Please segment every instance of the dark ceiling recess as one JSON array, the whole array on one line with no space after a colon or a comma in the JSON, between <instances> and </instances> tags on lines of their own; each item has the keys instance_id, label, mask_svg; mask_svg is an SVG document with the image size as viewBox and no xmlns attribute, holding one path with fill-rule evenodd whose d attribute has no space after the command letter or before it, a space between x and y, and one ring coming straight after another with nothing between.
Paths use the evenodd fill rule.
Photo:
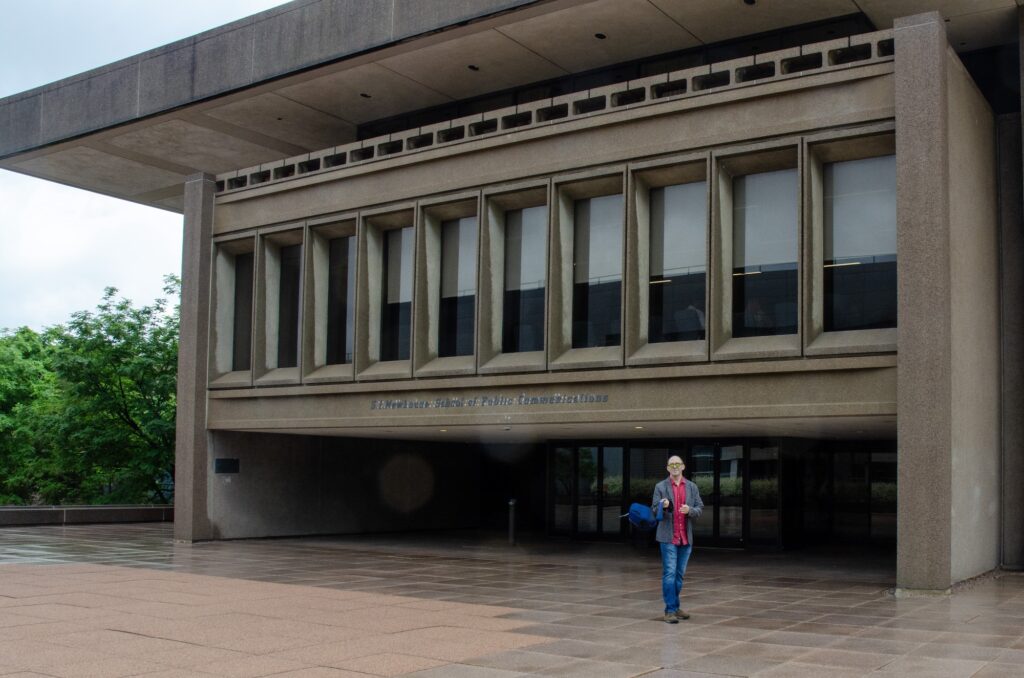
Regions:
<instances>
[{"instance_id":1,"label":"dark ceiling recess","mask_svg":"<svg viewBox=\"0 0 1024 678\"><path fill-rule=\"evenodd\" d=\"M714 44L664 54L527 85L363 124L357 130L359 140L390 134L461 117L485 112L644 77L812 43L875 31L875 27L865 15L858 13L814 23L787 28ZM594 33L596 39L608 38L605 33ZM468 65L469 70L480 70L476 65Z\"/></svg>"},{"instance_id":2,"label":"dark ceiling recess","mask_svg":"<svg viewBox=\"0 0 1024 678\"><path fill-rule=\"evenodd\" d=\"M1021 112L1020 65L1017 44L1012 44L962 53L960 57L965 66L996 115Z\"/></svg>"}]
</instances>

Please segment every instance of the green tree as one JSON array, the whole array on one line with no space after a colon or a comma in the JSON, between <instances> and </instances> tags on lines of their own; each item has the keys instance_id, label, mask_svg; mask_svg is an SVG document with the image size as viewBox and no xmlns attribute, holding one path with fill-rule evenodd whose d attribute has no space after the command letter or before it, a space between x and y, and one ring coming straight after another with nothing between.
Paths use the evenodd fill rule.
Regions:
<instances>
[{"instance_id":1,"label":"green tree","mask_svg":"<svg viewBox=\"0 0 1024 678\"><path fill-rule=\"evenodd\" d=\"M136 309L128 299L117 299L115 288L108 288L95 312L78 311L55 338L54 370L67 397L64 420L75 425L62 433L70 448L83 451L88 468L92 470L88 492L94 502L99 494L105 502L170 501L166 483L173 475L179 306L169 310L164 299ZM165 293L176 299L180 293L180 281L170 276L166 281Z\"/></svg>"},{"instance_id":2,"label":"green tree","mask_svg":"<svg viewBox=\"0 0 1024 678\"><path fill-rule=\"evenodd\" d=\"M169 309L164 299L136 309L128 299L118 299L116 289L108 288L96 310L76 312L66 325L50 328L38 335L26 327L0 337L0 503L133 503L170 501L173 472L175 397L179 316L177 303ZM164 293L177 300L181 283L174 277L167 277Z\"/></svg>"},{"instance_id":3,"label":"green tree","mask_svg":"<svg viewBox=\"0 0 1024 678\"><path fill-rule=\"evenodd\" d=\"M13 331L0 333L0 504L26 504L32 500L33 474L31 468L37 457L35 453L36 432L32 425L35 421L33 413L41 403L52 401L55 393L55 381L51 363L51 351L43 336L26 327Z\"/></svg>"}]
</instances>

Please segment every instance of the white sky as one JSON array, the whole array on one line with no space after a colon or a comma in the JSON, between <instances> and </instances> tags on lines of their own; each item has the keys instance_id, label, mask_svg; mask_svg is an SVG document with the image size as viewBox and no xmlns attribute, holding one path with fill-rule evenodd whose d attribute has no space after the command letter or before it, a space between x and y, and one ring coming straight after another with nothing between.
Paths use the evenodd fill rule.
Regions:
<instances>
[{"instance_id":1,"label":"white sky","mask_svg":"<svg viewBox=\"0 0 1024 678\"><path fill-rule=\"evenodd\" d=\"M95 308L106 286L113 286L140 306L162 296L163 275L180 273L182 217L175 214L0 170L0 329L26 325L35 329L67 321L73 311ZM206 0L177 0L168 3L139 0L0 0L0 98L97 67L284 3L279 0L232 0L223 3Z\"/></svg>"}]
</instances>

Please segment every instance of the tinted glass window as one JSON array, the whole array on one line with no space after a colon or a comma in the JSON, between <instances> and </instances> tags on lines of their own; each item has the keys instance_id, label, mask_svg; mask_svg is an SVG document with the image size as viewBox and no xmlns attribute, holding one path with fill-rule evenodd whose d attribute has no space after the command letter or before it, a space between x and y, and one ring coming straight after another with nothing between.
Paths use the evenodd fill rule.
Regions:
<instances>
[{"instance_id":1,"label":"tinted glass window","mask_svg":"<svg viewBox=\"0 0 1024 678\"><path fill-rule=\"evenodd\" d=\"M572 348L579 348L619 345L621 332L622 226L623 222L623 196L618 194L575 201L574 213Z\"/></svg>"},{"instance_id":2,"label":"tinted glass window","mask_svg":"<svg viewBox=\"0 0 1024 678\"><path fill-rule=\"evenodd\" d=\"M411 313L413 260L413 227L407 227L388 231L384 235L380 359L384 361L408 359L410 354Z\"/></svg>"},{"instance_id":3,"label":"tinted glass window","mask_svg":"<svg viewBox=\"0 0 1024 678\"><path fill-rule=\"evenodd\" d=\"M548 206L538 206L519 210L509 210L505 216L505 272L502 327L502 352L509 353L544 350L544 319L547 255L546 251Z\"/></svg>"},{"instance_id":4,"label":"tinted glass window","mask_svg":"<svg viewBox=\"0 0 1024 678\"><path fill-rule=\"evenodd\" d=\"M329 262L327 316L327 343L326 364L344 364L351 363L353 358L356 250L354 237L342 237L329 240Z\"/></svg>"},{"instance_id":5,"label":"tinted glass window","mask_svg":"<svg viewBox=\"0 0 1024 678\"><path fill-rule=\"evenodd\" d=\"M833 331L895 327L897 302L896 281L896 224L895 157L889 156L826 164L824 170L824 330Z\"/></svg>"},{"instance_id":6,"label":"tinted glass window","mask_svg":"<svg viewBox=\"0 0 1024 678\"><path fill-rule=\"evenodd\" d=\"M298 366L299 310L299 300L301 288L301 267L302 245L294 245L280 248L280 273L278 305L278 343L277 366L281 368Z\"/></svg>"},{"instance_id":7,"label":"tinted glass window","mask_svg":"<svg viewBox=\"0 0 1024 678\"><path fill-rule=\"evenodd\" d=\"M705 181L653 189L650 192L650 235L649 320L648 341L652 343L669 341L702 340L705 336L706 236L707 210Z\"/></svg>"},{"instance_id":8,"label":"tinted glass window","mask_svg":"<svg viewBox=\"0 0 1024 678\"><path fill-rule=\"evenodd\" d=\"M442 222L441 241L441 284L439 326L439 357L473 355L476 285L477 239L477 220L476 216Z\"/></svg>"},{"instance_id":9,"label":"tinted glass window","mask_svg":"<svg viewBox=\"0 0 1024 678\"><path fill-rule=\"evenodd\" d=\"M783 170L737 177L733 181L733 337L792 334L797 332L797 257L798 253L797 170Z\"/></svg>"},{"instance_id":10,"label":"tinted glass window","mask_svg":"<svg viewBox=\"0 0 1024 678\"><path fill-rule=\"evenodd\" d=\"M252 252L235 255L234 278L234 301L232 370L248 370L251 366L251 346L254 256Z\"/></svg>"}]
</instances>

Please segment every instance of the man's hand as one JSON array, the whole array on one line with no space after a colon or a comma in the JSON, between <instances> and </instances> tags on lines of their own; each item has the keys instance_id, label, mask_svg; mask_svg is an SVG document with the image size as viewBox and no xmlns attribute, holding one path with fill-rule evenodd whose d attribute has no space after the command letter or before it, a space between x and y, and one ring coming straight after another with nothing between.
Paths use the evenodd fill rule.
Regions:
<instances>
[{"instance_id":1,"label":"man's hand","mask_svg":"<svg viewBox=\"0 0 1024 678\"><path fill-rule=\"evenodd\" d=\"M665 499L662 499L662 507L664 508L668 508L670 503L670 502L667 498L663 498Z\"/></svg>"},{"instance_id":2,"label":"man's hand","mask_svg":"<svg viewBox=\"0 0 1024 678\"><path fill-rule=\"evenodd\" d=\"M684 504L680 507L679 512L682 514L687 514L690 512L690 508L688 505Z\"/></svg>"}]
</instances>

